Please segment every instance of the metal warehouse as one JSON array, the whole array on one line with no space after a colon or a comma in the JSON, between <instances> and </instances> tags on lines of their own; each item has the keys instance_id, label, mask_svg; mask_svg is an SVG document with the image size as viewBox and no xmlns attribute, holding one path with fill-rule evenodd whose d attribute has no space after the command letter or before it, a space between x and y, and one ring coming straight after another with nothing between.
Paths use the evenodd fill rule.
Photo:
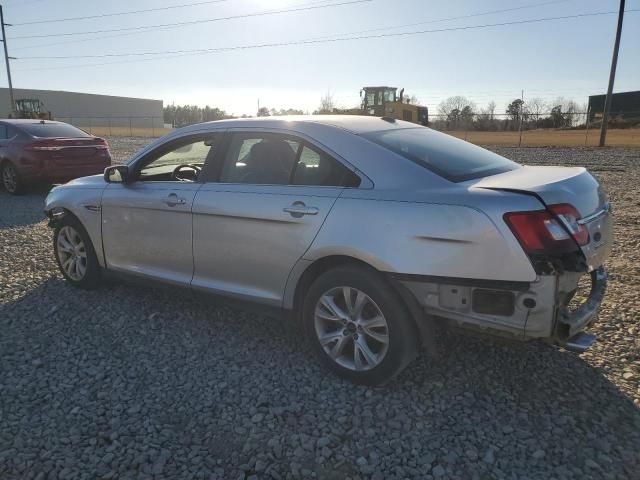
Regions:
<instances>
[{"instance_id":1,"label":"metal warehouse","mask_svg":"<svg viewBox=\"0 0 640 480\"><path fill-rule=\"evenodd\" d=\"M163 101L159 100L62 91L25 89L13 88L15 100L24 99L36 99L40 101L44 111L51 112L53 119L70 123L78 126L89 127L93 126L98 127L153 128L161 128L163 124ZM0 88L0 117L6 117L12 110L8 88Z\"/></svg>"},{"instance_id":2,"label":"metal warehouse","mask_svg":"<svg viewBox=\"0 0 640 480\"><path fill-rule=\"evenodd\" d=\"M625 120L640 119L640 91L631 91L629 92L613 93L611 100L611 104L610 115ZM590 120L597 118L601 118L604 106L606 95L601 95L589 96L589 109L591 113Z\"/></svg>"}]
</instances>

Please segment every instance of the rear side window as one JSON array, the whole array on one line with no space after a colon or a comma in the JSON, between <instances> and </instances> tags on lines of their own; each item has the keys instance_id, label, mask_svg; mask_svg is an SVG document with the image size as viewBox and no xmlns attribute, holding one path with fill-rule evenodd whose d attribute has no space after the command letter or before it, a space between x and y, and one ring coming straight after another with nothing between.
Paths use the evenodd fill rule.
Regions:
<instances>
[{"instance_id":1,"label":"rear side window","mask_svg":"<svg viewBox=\"0 0 640 480\"><path fill-rule=\"evenodd\" d=\"M71 125L60 123L27 123L19 125L21 128L32 136L46 138L82 138L92 136L85 132Z\"/></svg>"},{"instance_id":2,"label":"rear side window","mask_svg":"<svg viewBox=\"0 0 640 480\"><path fill-rule=\"evenodd\" d=\"M380 131L364 134L364 137L394 152L419 164L450 181L457 182L498 174L517 169L520 165L492 152L446 134L426 128L409 128Z\"/></svg>"},{"instance_id":3,"label":"rear side window","mask_svg":"<svg viewBox=\"0 0 640 480\"><path fill-rule=\"evenodd\" d=\"M262 134L235 134L228 149L221 177L221 182L255 184L357 187L360 183L359 177L333 158L297 139L270 133Z\"/></svg>"},{"instance_id":4,"label":"rear side window","mask_svg":"<svg viewBox=\"0 0 640 480\"><path fill-rule=\"evenodd\" d=\"M307 146L303 146L299 159L295 167L293 181L293 185L325 186L334 186L357 187L360 183L360 179L352 172L340 163L330 157Z\"/></svg>"},{"instance_id":5,"label":"rear side window","mask_svg":"<svg viewBox=\"0 0 640 480\"><path fill-rule=\"evenodd\" d=\"M269 134L235 134L230 145L220 181L226 183L271 184L288 184L296 159L300 143L277 135Z\"/></svg>"},{"instance_id":6,"label":"rear side window","mask_svg":"<svg viewBox=\"0 0 640 480\"><path fill-rule=\"evenodd\" d=\"M6 125L4 124L0 124L0 140L6 139L9 138L8 135L8 130Z\"/></svg>"}]
</instances>

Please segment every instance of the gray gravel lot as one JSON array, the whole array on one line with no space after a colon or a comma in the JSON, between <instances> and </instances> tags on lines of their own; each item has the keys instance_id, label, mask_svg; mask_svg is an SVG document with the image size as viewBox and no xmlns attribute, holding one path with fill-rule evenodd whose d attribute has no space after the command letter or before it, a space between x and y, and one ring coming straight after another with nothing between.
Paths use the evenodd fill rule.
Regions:
<instances>
[{"instance_id":1,"label":"gray gravel lot","mask_svg":"<svg viewBox=\"0 0 640 480\"><path fill-rule=\"evenodd\" d=\"M512 345L465 337L450 339L441 360L418 359L394 383L378 389L355 386L326 373L313 358L296 330L284 322L237 310L179 291L112 284L93 292L78 291L65 284L53 261L50 232L41 213L44 190L16 198L0 191L0 479L12 479L285 478L439 478L594 478L640 479L640 253L640 150L499 148L499 153L526 163L587 164L608 188L614 204L617 236L610 268L610 290L595 331L600 337L593 349L581 356L540 344ZM149 140L144 139L110 139L115 158L121 159Z\"/></svg>"}]
</instances>

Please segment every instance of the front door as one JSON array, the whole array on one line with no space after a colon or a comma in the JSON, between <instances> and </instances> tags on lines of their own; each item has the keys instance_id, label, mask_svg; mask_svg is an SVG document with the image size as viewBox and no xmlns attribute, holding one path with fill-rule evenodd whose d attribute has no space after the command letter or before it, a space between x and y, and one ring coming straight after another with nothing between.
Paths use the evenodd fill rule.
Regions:
<instances>
[{"instance_id":1,"label":"front door","mask_svg":"<svg viewBox=\"0 0 640 480\"><path fill-rule=\"evenodd\" d=\"M357 177L343 165L319 150L298 139L275 134L255 133L234 133L230 141L219 182L205 183L196 196L193 207L194 235L193 241L195 269L192 285L197 288L273 305L280 306L289 272L311 244L343 188L358 181Z\"/></svg>"},{"instance_id":2,"label":"front door","mask_svg":"<svg viewBox=\"0 0 640 480\"><path fill-rule=\"evenodd\" d=\"M184 138L163 145L146 155L131 168L133 179L130 183L110 183L104 193L102 201L102 230L106 265L108 269L137 274L175 283L189 285L193 275L192 236L192 217L191 210L196 193L202 185L198 180L207 159L213 153L214 140L210 133L207 137L200 136Z\"/></svg>"}]
</instances>

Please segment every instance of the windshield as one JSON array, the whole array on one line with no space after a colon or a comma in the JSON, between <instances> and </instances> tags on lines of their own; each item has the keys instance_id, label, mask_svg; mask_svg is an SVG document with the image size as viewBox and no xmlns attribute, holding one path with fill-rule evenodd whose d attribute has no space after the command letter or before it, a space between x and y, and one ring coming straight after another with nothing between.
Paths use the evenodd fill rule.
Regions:
<instances>
[{"instance_id":1,"label":"windshield","mask_svg":"<svg viewBox=\"0 0 640 480\"><path fill-rule=\"evenodd\" d=\"M363 134L362 136L382 146L419 164L450 181L457 182L483 177L517 169L520 165L492 152L446 134L422 127L412 128L387 130Z\"/></svg>"},{"instance_id":2,"label":"windshield","mask_svg":"<svg viewBox=\"0 0 640 480\"><path fill-rule=\"evenodd\" d=\"M74 126L62 123L41 123L28 124L20 124L20 128L22 129L31 135L36 137L49 138L79 138L90 137L90 135Z\"/></svg>"}]
</instances>

